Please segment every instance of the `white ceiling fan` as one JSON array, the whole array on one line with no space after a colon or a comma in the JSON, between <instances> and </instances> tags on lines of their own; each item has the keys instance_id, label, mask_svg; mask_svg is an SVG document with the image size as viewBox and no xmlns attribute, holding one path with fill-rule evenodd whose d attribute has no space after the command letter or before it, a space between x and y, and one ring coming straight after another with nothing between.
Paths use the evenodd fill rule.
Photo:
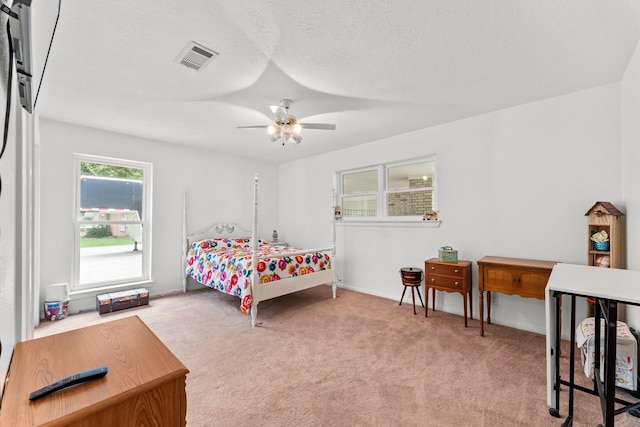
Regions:
<instances>
[{"instance_id":1,"label":"white ceiling fan","mask_svg":"<svg viewBox=\"0 0 640 427\"><path fill-rule=\"evenodd\" d=\"M282 99L278 105L271 105L270 108L275 115L274 123L267 125L239 126L237 128L266 128L271 141L282 140L282 144L289 143L299 144L302 139L301 133L302 129L309 129L332 130L336 130L336 125L327 123L302 123L297 120L295 116L289 114L289 108L293 102L291 99Z\"/></svg>"}]
</instances>

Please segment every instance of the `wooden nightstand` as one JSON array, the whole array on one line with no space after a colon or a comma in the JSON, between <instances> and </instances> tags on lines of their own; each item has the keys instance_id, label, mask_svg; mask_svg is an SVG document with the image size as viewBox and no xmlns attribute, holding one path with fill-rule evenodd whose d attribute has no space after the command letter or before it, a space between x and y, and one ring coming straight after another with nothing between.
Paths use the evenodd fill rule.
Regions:
<instances>
[{"instance_id":1,"label":"wooden nightstand","mask_svg":"<svg viewBox=\"0 0 640 427\"><path fill-rule=\"evenodd\" d=\"M435 290L450 292L457 292L463 294L464 312L464 319L465 327L467 327L467 303L469 307L469 318L473 318L472 313L472 296L471 292L472 282L472 264L470 261L460 260L456 263L444 262L440 262L436 257L425 261L425 292L426 296L425 317L428 317L429 288L432 288L432 310L435 311Z\"/></svg>"}]
</instances>

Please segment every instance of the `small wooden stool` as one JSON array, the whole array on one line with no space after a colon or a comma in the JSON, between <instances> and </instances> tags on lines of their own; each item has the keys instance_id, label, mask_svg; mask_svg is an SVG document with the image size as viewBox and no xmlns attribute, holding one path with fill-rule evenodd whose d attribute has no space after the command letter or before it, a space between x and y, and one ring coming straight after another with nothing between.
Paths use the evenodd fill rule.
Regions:
<instances>
[{"instance_id":1,"label":"small wooden stool","mask_svg":"<svg viewBox=\"0 0 640 427\"><path fill-rule=\"evenodd\" d=\"M418 294L421 303L424 308L424 303L421 297L419 287L422 282L424 277L423 270L419 268L411 267L405 267L400 269L402 283L404 287L400 301L399 305L401 305L406 291L407 287L411 287L412 293L412 299L413 305L414 315L416 315L415 302L415 295L414 290L416 290Z\"/></svg>"}]
</instances>

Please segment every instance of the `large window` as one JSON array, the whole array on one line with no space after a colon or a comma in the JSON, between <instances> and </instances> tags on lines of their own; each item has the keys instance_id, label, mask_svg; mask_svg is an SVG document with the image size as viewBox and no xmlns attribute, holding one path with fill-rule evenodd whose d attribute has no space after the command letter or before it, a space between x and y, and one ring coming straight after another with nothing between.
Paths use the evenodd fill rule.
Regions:
<instances>
[{"instance_id":1,"label":"large window","mask_svg":"<svg viewBox=\"0 0 640 427\"><path fill-rule=\"evenodd\" d=\"M342 218L348 219L379 219L384 218L409 219L422 217L426 211L436 210L436 162L434 158L418 159L406 162L373 166L368 168L339 172L339 203L341 207Z\"/></svg>"},{"instance_id":2,"label":"large window","mask_svg":"<svg viewBox=\"0 0 640 427\"><path fill-rule=\"evenodd\" d=\"M75 238L74 289L91 289L150 280L150 201L151 165L145 163L83 155L76 155L75 162L76 171Z\"/></svg>"}]
</instances>

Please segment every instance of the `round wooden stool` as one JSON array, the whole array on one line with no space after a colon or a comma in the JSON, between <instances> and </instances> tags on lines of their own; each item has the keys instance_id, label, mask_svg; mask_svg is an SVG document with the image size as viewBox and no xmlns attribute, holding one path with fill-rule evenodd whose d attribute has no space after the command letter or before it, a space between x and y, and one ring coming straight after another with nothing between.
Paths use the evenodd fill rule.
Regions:
<instances>
[{"instance_id":1,"label":"round wooden stool","mask_svg":"<svg viewBox=\"0 0 640 427\"><path fill-rule=\"evenodd\" d=\"M415 302L415 295L414 290L417 291L420 301L424 308L424 304L420 292L419 287L423 281L424 275L423 270L419 268L411 267L405 267L400 269L401 278L404 287L400 301L399 305L401 305L406 291L407 287L411 287L412 293L412 298L414 315L416 315Z\"/></svg>"}]
</instances>

